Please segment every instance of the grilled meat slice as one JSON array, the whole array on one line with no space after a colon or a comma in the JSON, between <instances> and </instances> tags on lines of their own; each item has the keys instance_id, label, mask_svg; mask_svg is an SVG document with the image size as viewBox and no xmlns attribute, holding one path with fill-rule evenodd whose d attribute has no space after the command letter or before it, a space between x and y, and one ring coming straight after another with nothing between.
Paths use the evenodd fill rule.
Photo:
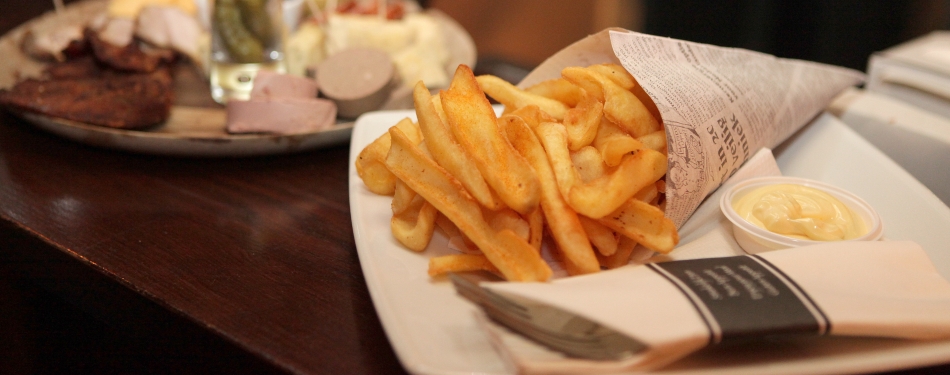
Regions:
<instances>
[{"instance_id":1,"label":"grilled meat slice","mask_svg":"<svg viewBox=\"0 0 950 375\"><path fill-rule=\"evenodd\" d=\"M54 80L85 78L91 78L101 76L104 68L89 54L84 56L48 65L44 70L44 76L49 79Z\"/></svg>"},{"instance_id":2,"label":"grilled meat slice","mask_svg":"<svg viewBox=\"0 0 950 375\"><path fill-rule=\"evenodd\" d=\"M0 104L16 109L23 110L85 123L115 128L129 129L142 128L157 124L167 119L174 99L172 78L168 67L162 67L150 73L108 74L95 77L74 78L51 80L46 81L33 79L22 81L9 90L0 90Z\"/></svg>"}]
</instances>

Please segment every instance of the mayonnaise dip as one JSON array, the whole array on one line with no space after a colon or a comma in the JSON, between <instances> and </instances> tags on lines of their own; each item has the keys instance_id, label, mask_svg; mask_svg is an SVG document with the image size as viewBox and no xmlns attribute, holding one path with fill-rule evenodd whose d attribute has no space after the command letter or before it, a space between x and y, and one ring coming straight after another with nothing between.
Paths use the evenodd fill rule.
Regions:
<instances>
[{"instance_id":1,"label":"mayonnaise dip","mask_svg":"<svg viewBox=\"0 0 950 375\"><path fill-rule=\"evenodd\" d=\"M775 184L759 187L733 201L732 205L737 214L749 222L774 233L794 238L827 241L846 240L856 238L867 233L868 229L862 218L854 213L842 202L824 191L798 184Z\"/></svg>"}]
</instances>

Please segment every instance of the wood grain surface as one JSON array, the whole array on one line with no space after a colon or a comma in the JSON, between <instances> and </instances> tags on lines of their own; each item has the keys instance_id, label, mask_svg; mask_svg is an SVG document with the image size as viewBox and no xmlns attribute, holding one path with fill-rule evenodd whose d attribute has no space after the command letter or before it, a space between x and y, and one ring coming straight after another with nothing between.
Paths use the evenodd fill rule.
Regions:
<instances>
[{"instance_id":1,"label":"wood grain surface","mask_svg":"<svg viewBox=\"0 0 950 375\"><path fill-rule=\"evenodd\" d=\"M42 240L50 251L61 252L115 282L283 369L297 373L404 373L383 333L366 288L355 249L349 213L347 186L348 145L294 155L251 158L197 159L148 156L95 148L49 135L5 112L0 114L0 218L13 230ZM18 0L6 6L0 27L2 33L52 7L52 3Z\"/></svg>"}]
</instances>

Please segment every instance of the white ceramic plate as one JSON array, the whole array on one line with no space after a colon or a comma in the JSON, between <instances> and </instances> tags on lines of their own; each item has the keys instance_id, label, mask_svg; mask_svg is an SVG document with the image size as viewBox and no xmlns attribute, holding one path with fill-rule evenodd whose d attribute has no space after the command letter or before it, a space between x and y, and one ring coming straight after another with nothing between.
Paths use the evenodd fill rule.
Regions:
<instances>
[{"instance_id":1,"label":"white ceramic plate","mask_svg":"<svg viewBox=\"0 0 950 375\"><path fill-rule=\"evenodd\" d=\"M415 116L412 111L373 112L358 119L352 134L349 181L351 214L358 254L370 294L391 344L404 367L413 374L497 374L510 373L472 317L474 307L456 295L447 281L430 279L426 274L428 258L445 251L446 239L437 234L428 250L417 254L399 245L390 234L391 198L370 193L355 172L354 159L365 146L401 119ZM950 240L950 209L910 175L834 117L825 114L777 149L775 154L783 174L824 181L848 190L862 197L877 209L885 222L885 238L915 240L926 250L943 276L950 279L950 253L945 246ZM928 342L892 340L827 338L799 341L795 340L729 348L714 348L689 357L661 371L670 374L822 374L882 371L944 363L950 360L950 341Z\"/></svg>"},{"instance_id":2,"label":"white ceramic plate","mask_svg":"<svg viewBox=\"0 0 950 375\"><path fill-rule=\"evenodd\" d=\"M108 128L31 113L18 112L18 115L43 130L84 144L139 153L182 156L245 156L289 153L347 143L354 125L352 119L340 119L335 125L323 130L286 135L264 134L230 134L225 131L226 116L225 109L211 101L207 82L190 66L180 66L175 71L175 93L177 101L168 120L156 126L142 130L129 130ZM49 12L19 26L0 38L0 88L12 86L21 76L38 76L45 64L25 55L20 48L23 35L34 25L69 23L82 24L104 11L108 2L104 0L86 0L68 4L62 13ZM445 71L451 77L459 63L474 66L476 58L474 42L465 30L449 16L434 10L429 12L439 23L442 28L450 56ZM398 87L383 108L411 108L411 87Z\"/></svg>"}]
</instances>

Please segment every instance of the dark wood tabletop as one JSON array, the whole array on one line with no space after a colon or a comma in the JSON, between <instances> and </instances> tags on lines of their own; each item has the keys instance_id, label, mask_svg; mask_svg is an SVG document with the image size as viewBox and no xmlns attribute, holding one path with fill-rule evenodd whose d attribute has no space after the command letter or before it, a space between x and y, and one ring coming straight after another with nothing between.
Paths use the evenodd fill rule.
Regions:
<instances>
[{"instance_id":1,"label":"dark wood tabletop","mask_svg":"<svg viewBox=\"0 0 950 375\"><path fill-rule=\"evenodd\" d=\"M93 147L48 134L7 112L0 112L0 262L0 299L22 279L32 280L37 295L66 301L48 309L77 308L92 317L81 332L90 340L112 340L113 336L93 332L101 328L139 337L137 346L162 353L148 358L159 368L137 367L119 362L110 353L130 354L121 344L97 344L81 339L66 345L53 358L34 358L21 368L34 373L64 370L41 362L68 359L72 350L105 362L93 372L175 372L282 373L387 374L404 373L384 333L367 290L355 248L348 201L348 144L288 155L239 158L186 158L143 155ZM52 1L16 0L4 3L0 34L52 8ZM28 328L0 328L0 340L8 346ZM7 298L0 309L28 310ZM947 371L948 366L912 371L916 372ZM18 352L16 348L0 352L0 363L4 354ZM80 349L91 344L103 352Z\"/></svg>"},{"instance_id":2,"label":"dark wood tabletop","mask_svg":"<svg viewBox=\"0 0 950 375\"><path fill-rule=\"evenodd\" d=\"M379 323L359 265L348 209L348 144L298 154L248 158L196 159L140 155L91 147L45 133L5 111L0 114L0 210L6 259L28 257L33 264L79 264L101 275L119 289L87 281L98 278L56 273L63 270L32 270L34 277L66 283L88 283L87 288L119 301L98 302L86 293L74 293L83 305L103 309L112 314L127 312L129 294L135 294L251 353L278 370L299 373L404 373ZM0 34L54 7L52 1L19 0L5 3L0 23ZM31 254L10 255L18 243L31 248ZM154 322L137 318L132 325L147 326ZM67 255L68 261L61 261L55 253ZM54 252L45 258L35 252Z\"/></svg>"}]
</instances>

